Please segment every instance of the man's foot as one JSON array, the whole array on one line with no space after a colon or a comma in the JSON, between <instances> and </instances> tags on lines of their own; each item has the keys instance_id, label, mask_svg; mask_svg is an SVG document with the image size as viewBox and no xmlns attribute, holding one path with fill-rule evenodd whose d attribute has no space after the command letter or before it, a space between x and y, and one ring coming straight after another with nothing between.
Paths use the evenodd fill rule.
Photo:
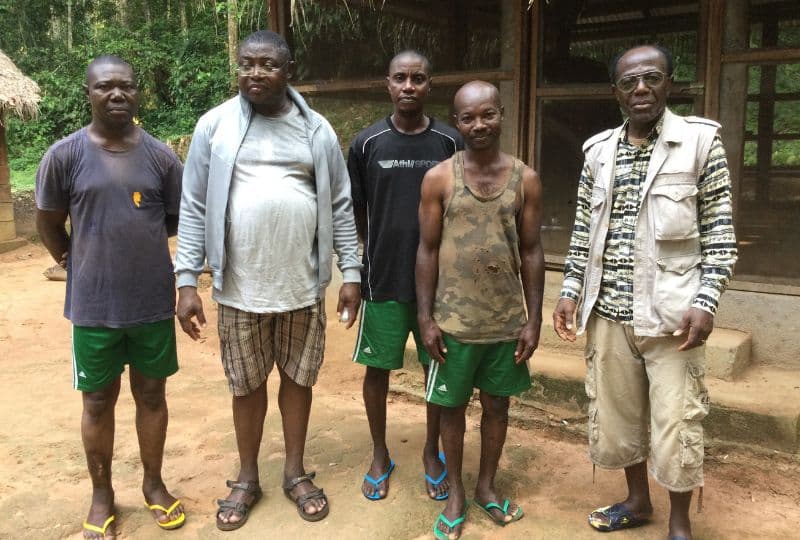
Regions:
<instances>
[{"instance_id":1,"label":"man's foot","mask_svg":"<svg viewBox=\"0 0 800 540\"><path fill-rule=\"evenodd\" d=\"M451 505L449 504L439 515L433 527L434 536L441 540L457 540L461 535L466 516L466 505L462 506L460 514L450 509Z\"/></svg>"},{"instance_id":2,"label":"man's foot","mask_svg":"<svg viewBox=\"0 0 800 540\"><path fill-rule=\"evenodd\" d=\"M474 500L475 505L484 512L497 524L503 526L507 524L518 520L522 518L524 514L522 508L508 499L502 499L494 493L489 494L489 496L484 498L476 492Z\"/></svg>"},{"instance_id":3,"label":"man's foot","mask_svg":"<svg viewBox=\"0 0 800 540\"><path fill-rule=\"evenodd\" d=\"M216 525L220 530L229 531L237 529L244 525L249 516L249 512L262 496L262 491L257 480L253 482L241 481L235 482L227 479L226 484L232 490L226 499L220 499L217 501L219 508L216 519Z\"/></svg>"},{"instance_id":4,"label":"man's foot","mask_svg":"<svg viewBox=\"0 0 800 540\"><path fill-rule=\"evenodd\" d=\"M168 530L179 528L185 521L185 514L181 503L169 493L163 483L153 488L143 492L145 504L152 513L159 527Z\"/></svg>"},{"instance_id":5,"label":"man's foot","mask_svg":"<svg viewBox=\"0 0 800 540\"><path fill-rule=\"evenodd\" d=\"M443 500L447 499L449 492L449 484L447 476L447 470L443 452L440 452L436 455L431 455L429 452L423 451L423 464L425 472L426 489L430 498L436 500Z\"/></svg>"},{"instance_id":6,"label":"man's foot","mask_svg":"<svg viewBox=\"0 0 800 540\"><path fill-rule=\"evenodd\" d=\"M96 540L107 538L116 538L115 519L114 496L113 491L106 492L98 491L93 492L92 502L87 517L83 524L83 537L87 539Z\"/></svg>"},{"instance_id":7,"label":"man's foot","mask_svg":"<svg viewBox=\"0 0 800 540\"><path fill-rule=\"evenodd\" d=\"M283 488L285 495L297 505L298 512L301 517L308 521L319 521L328 515L329 511L329 507L327 498L322 490L314 485L313 480L315 476L315 472L310 472L299 477L291 479L285 479Z\"/></svg>"},{"instance_id":8,"label":"man's foot","mask_svg":"<svg viewBox=\"0 0 800 540\"><path fill-rule=\"evenodd\" d=\"M607 532L636 527L646 524L649 520L652 514L652 506L647 506L640 508L631 507L627 501L596 509L590 514L588 519L590 526L602 532Z\"/></svg>"},{"instance_id":9,"label":"man's foot","mask_svg":"<svg viewBox=\"0 0 800 540\"><path fill-rule=\"evenodd\" d=\"M374 500L384 499L387 495L389 486L389 478L394 469L395 465L387 453L383 456L374 458L370 468L365 477L362 486L362 492L367 499Z\"/></svg>"}]
</instances>

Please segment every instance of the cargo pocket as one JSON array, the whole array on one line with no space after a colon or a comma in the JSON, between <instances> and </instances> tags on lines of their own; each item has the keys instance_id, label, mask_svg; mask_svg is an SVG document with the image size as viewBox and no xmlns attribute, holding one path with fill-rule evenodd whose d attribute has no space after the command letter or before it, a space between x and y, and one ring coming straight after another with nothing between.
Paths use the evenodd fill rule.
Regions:
<instances>
[{"instance_id":1,"label":"cargo pocket","mask_svg":"<svg viewBox=\"0 0 800 540\"><path fill-rule=\"evenodd\" d=\"M593 345L587 345L584 355L585 357L586 368L585 383L585 392L590 401L594 401L596 398L596 391L595 358L596 351Z\"/></svg>"},{"instance_id":2,"label":"cargo pocket","mask_svg":"<svg viewBox=\"0 0 800 540\"><path fill-rule=\"evenodd\" d=\"M702 466L704 454L702 427L698 425L691 427L687 427L679 432L680 445L680 463L682 468L696 468Z\"/></svg>"},{"instance_id":3,"label":"cargo pocket","mask_svg":"<svg viewBox=\"0 0 800 540\"><path fill-rule=\"evenodd\" d=\"M700 421L708 415L710 407L710 400L708 390L704 380L705 368L701 365L696 365L690 362L686 373L683 420L690 421Z\"/></svg>"},{"instance_id":4,"label":"cargo pocket","mask_svg":"<svg viewBox=\"0 0 800 540\"><path fill-rule=\"evenodd\" d=\"M652 204L655 239L660 240L679 240L699 237L699 232L697 221L697 203L696 198L698 190L694 183L666 183L653 186L650 191Z\"/></svg>"}]
</instances>

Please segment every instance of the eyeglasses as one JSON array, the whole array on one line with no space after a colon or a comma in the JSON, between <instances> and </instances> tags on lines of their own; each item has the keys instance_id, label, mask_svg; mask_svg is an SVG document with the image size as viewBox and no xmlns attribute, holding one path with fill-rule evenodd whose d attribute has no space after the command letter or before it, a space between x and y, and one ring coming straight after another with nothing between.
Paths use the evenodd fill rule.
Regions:
<instances>
[{"instance_id":1,"label":"eyeglasses","mask_svg":"<svg viewBox=\"0 0 800 540\"><path fill-rule=\"evenodd\" d=\"M663 72L657 71L650 71L643 73L624 77L618 80L615 84L616 88L625 93L631 93L638 87L640 79L646 86L651 89L657 88L663 84L667 77Z\"/></svg>"},{"instance_id":2,"label":"eyeglasses","mask_svg":"<svg viewBox=\"0 0 800 540\"><path fill-rule=\"evenodd\" d=\"M236 69L239 74L246 76L253 75L258 71L269 74L277 72L290 63L292 60L286 60L283 64L277 65L271 63L267 63L263 65L238 65Z\"/></svg>"}]
</instances>

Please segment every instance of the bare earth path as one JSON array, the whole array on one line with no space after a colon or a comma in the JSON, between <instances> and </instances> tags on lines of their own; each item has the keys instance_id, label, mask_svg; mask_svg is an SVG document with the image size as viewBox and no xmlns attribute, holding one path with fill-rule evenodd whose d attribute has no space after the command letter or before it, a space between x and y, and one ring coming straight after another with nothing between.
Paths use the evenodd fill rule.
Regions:
<instances>
[{"instance_id":1,"label":"bare earth path","mask_svg":"<svg viewBox=\"0 0 800 540\"><path fill-rule=\"evenodd\" d=\"M117 407L117 431L113 470L118 508L117 528L122 538L267 538L406 539L431 537L431 526L442 505L425 497L419 454L424 434L424 408L417 402L395 394L389 412L389 442L397 465L387 501L372 503L360 496L361 478L369 463L370 443L360 392L362 370L349 361L355 332L346 332L335 322L329 325L327 354L312 414L306 461L331 499L331 515L319 524L302 521L279 487L283 456L278 410L271 403L261 461L264 498L256 507L246 527L234 533L221 533L214 526L215 500L225 494L224 480L236 474L236 455L227 387L219 364L214 312L207 287L203 292L210 320L201 344L179 336L180 371L168 384L170 419L164 475L170 489L184 501L188 516L187 525L175 532L161 533L143 507L140 489L141 471L134 430L132 399L126 382ZM71 387L70 324L62 316L64 283L44 281L41 272L52 263L41 246L33 244L0 256L0 411L0 538L78 538L91 493L79 435L80 397ZM622 475L598 470L594 484L583 440L554 428L515 425L510 429L498 485L525 508L525 519L505 529L494 528L482 513L471 510L463 539L600 539L585 523L589 509L617 500L624 494ZM704 512L694 515L696 539L783 538L800 538L800 463L796 457L755 455L738 451L716 452L708 459ZM656 517L650 526L613 535L616 540L665 538L666 496L655 488ZM468 491L474 486L478 457L479 407L472 407L468 426L465 471ZM328 301L329 321L335 305ZM271 397L277 392L272 380L270 386Z\"/></svg>"}]
</instances>

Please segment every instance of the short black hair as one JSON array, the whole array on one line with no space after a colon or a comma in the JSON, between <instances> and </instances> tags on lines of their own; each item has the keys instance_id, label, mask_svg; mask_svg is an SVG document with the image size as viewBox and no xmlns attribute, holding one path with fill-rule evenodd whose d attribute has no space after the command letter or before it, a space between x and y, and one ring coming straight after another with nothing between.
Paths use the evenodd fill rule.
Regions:
<instances>
[{"instance_id":1,"label":"short black hair","mask_svg":"<svg viewBox=\"0 0 800 540\"><path fill-rule=\"evenodd\" d=\"M114 55L102 55L97 57L96 57L88 64L86 72L86 81L88 82L90 72L95 67L101 65L107 65L126 66L131 69L135 80L135 72L131 64L119 57Z\"/></svg>"},{"instance_id":2,"label":"short black hair","mask_svg":"<svg viewBox=\"0 0 800 540\"><path fill-rule=\"evenodd\" d=\"M292 58L292 52L285 38L276 32L269 30L259 30L249 35L240 41L237 52L237 57L240 53L242 48L249 45L259 44L260 45L271 45L286 55L287 59L291 62Z\"/></svg>"},{"instance_id":3,"label":"short black hair","mask_svg":"<svg viewBox=\"0 0 800 540\"><path fill-rule=\"evenodd\" d=\"M637 48L648 47L655 49L660 52L665 59L667 66L667 77L672 79L674 68L674 60L672 52L663 45L650 43L642 43L644 44L635 45L623 50L613 57L608 66L608 71L611 83L616 84L617 67L620 60L625 54L632 50Z\"/></svg>"},{"instance_id":4,"label":"short black hair","mask_svg":"<svg viewBox=\"0 0 800 540\"><path fill-rule=\"evenodd\" d=\"M415 49L404 49L393 56L388 65L390 66L398 59L404 56L415 56L422 60L428 75L430 75L432 70L432 64L430 60L426 55L419 51Z\"/></svg>"}]
</instances>

